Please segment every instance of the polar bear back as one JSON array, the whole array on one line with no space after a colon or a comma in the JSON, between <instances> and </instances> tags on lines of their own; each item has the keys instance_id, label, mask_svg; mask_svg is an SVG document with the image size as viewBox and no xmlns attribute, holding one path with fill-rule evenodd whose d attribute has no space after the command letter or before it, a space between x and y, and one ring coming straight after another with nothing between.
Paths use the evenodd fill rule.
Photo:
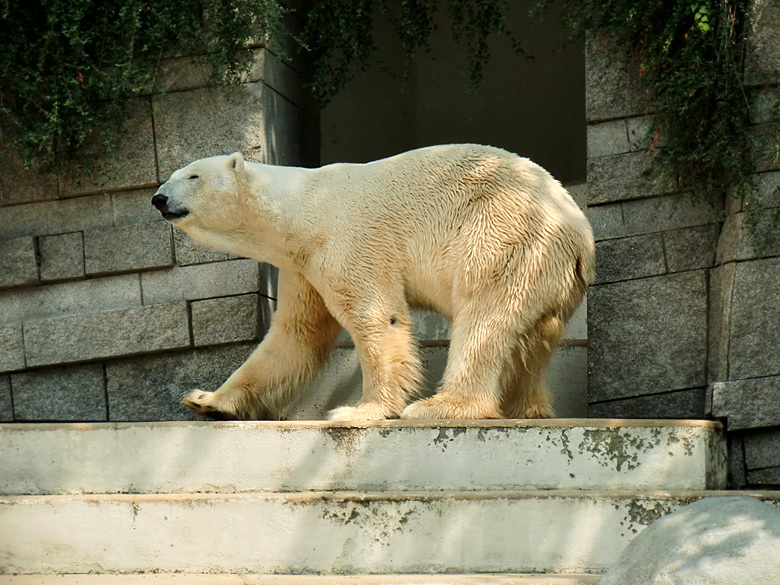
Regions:
<instances>
[{"instance_id":1,"label":"polar bear back","mask_svg":"<svg viewBox=\"0 0 780 585\"><path fill-rule=\"evenodd\" d=\"M330 216L330 221L349 231L359 231L364 228L382 233L381 226L384 222L388 235L396 234L405 241L424 239L440 242L465 222L488 218L507 239L516 241L535 234L528 224L563 226L590 235L589 224L566 190L541 167L529 160L498 148L468 144L457 144L426 147L365 164L338 163L314 170L306 188L311 198L323 204L316 212L317 217ZM356 217L366 218L366 225L354 221Z\"/></svg>"},{"instance_id":2,"label":"polar bear back","mask_svg":"<svg viewBox=\"0 0 780 585\"><path fill-rule=\"evenodd\" d=\"M493 278L515 261L507 255L516 255L518 250L528 256L525 263L579 266L583 281L592 282L592 232L584 215L563 187L540 166L527 159L497 148L467 144L426 147L366 164L339 163L312 170L303 184L305 215L327 224L327 233L336 234L337 250L325 251L322 262L356 266L378 263L387 271L399 273L410 297L418 299L418 303L448 313L447 307L431 301L432 296L444 297L459 274L475 282Z\"/></svg>"}]
</instances>

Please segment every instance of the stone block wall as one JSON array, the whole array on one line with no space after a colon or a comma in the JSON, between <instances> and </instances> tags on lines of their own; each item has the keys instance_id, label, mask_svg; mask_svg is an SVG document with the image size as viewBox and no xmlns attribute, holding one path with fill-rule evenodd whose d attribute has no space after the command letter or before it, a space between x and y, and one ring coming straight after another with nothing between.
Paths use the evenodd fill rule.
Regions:
<instances>
[{"instance_id":1,"label":"stone block wall","mask_svg":"<svg viewBox=\"0 0 780 585\"><path fill-rule=\"evenodd\" d=\"M588 185L588 214L596 237L597 279L589 293L588 316L589 338L589 414L600 417L666 417L685 418L703 416L707 381L707 273L714 260L722 208L722 199L703 200L679 189L660 173L657 153L649 153L642 142L647 130L646 105L647 93L635 71L607 44L596 40L587 47Z\"/></svg>"},{"instance_id":2,"label":"stone block wall","mask_svg":"<svg viewBox=\"0 0 780 585\"><path fill-rule=\"evenodd\" d=\"M59 176L44 176L25 170L9 150L0 150L0 346L0 421L125 421L193 418L179 403L179 396L190 387L216 388L250 353L268 326L275 296L274 271L270 267L199 246L163 219L150 203L151 196L172 171L197 158L241 150L248 159L277 164L316 164L316 109L303 91L298 71L262 48L254 48L254 65L240 85L212 88L199 62L186 58L167 62L160 79L164 92L131 99L130 116L119 150L95 159L93 173L76 167Z\"/></svg>"},{"instance_id":3,"label":"stone block wall","mask_svg":"<svg viewBox=\"0 0 780 585\"><path fill-rule=\"evenodd\" d=\"M780 484L780 256L780 240L774 227L757 251L745 210L749 206L766 208L759 220L759 227L771 226L772 214L780 205L780 166L777 149L780 128L772 114L780 99L780 19L777 4L758 2L745 62L745 87L752 100L752 150L758 165L754 191L741 201L727 194L701 198L664 179L656 152L647 152L640 142L646 131L647 88L625 60L601 38L589 44L587 51L588 179L588 210L597 242L597 279L589 294L589 412L591 416L668 418L723 418L730 433L733 486Z\"/></svg>"},{"instance_id":4,"label":"stone block wall","mask_svg":"<svg viewBox=\"0 0 780 585\"><path fill-rule=\"evenodd\" d=\"M752 146L758 165L754 191L730 205L718 245L715 268L712 273L711 328L709 353L710 377L709 413L725 420L730 436L733 456L732 474L735 485L780 485L780 235L776 221L780 214L780 128L776 116L780 102L780 7L776 2L760 1L755 4L755 18L746 52L745 85L751 100ZM762 208L756 227L766 235L756 242L746 208Z\"/></svg>"}]
</instances>

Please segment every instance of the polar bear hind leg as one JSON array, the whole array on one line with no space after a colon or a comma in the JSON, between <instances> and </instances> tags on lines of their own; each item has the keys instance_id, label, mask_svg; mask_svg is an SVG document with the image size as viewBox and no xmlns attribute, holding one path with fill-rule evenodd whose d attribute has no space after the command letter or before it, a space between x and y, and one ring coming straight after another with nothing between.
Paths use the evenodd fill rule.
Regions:
<instances>
[{"instance_id":1,"label":"polar bear hind leg","mask_svg":"<svg viewBox=\"0 0 780 585\"><path fill-rule=\"evenodd\" d=\"M511 358L505 366L501 381L501 410L505 417L516 419L549 418L555 415L550 403L550 395L546 383L546 376L550 358L565 330L563 320L555 316L545 315L538 323L529 335L514 347Z\"/></svg>"},{"instance_id":2,"label":"polar bear hind leg","mask_svg":"<svg viewBox=\"0 0 780 585\"><path fill-rule=\"evenodd\" d=\"M563 323L556 318L542 317L526 319L499 310L487 315L483 306L463 310L453 319L452 337L448 362L440 388L434 396L411 404L403 411L402 418L417 419L473 419L518 418L546 418L554 416L545 382L546 371L550 356L563 330ZM544 332L537 330L542 325Z\"/></svg>"},{"instance_id":3,"label":"polar bear hind leg","mask_svg":"<svg viewBox=\"0 0 780 585\"><path fill-rule=\"evenodd\" d=\"M545 418L553 415L545 380L550 356L563 333L565 322L582 299L585 288L577 273L578 261L549 245L521 243L500 250L489 242L479 252L487 261L466 265L454 285L452 335L448 361L440 388L433 397L413 403L404 410L402 418L442 419L515 418ZM490 255L484 253L486 248L492 248Z\"/></svg>"}]
</instances>

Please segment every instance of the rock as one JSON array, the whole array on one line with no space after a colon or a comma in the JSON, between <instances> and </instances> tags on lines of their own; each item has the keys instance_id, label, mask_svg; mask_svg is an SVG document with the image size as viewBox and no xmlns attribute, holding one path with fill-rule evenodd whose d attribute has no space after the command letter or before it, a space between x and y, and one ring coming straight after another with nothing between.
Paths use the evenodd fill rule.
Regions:
<instances>
[{"instance_id":1,"label":"rock","mask_svg":"<svg viewBox=\"0 0 780 585\"><path fill-rule=\"evenodd\" d=\"M599 580L599 585L738 585L779 583L780 577L780 510L751 497L713 497L696 502L656 521L641 533L624 551L614 566Z\"/></svg>"}]
</instances>

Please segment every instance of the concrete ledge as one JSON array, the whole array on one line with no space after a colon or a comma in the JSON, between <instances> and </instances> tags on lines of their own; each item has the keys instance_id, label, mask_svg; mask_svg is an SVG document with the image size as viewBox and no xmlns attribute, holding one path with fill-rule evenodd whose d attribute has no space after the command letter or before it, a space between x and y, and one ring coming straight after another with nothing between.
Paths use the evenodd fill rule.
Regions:
<instances>
[{"instance_id":1,"label":"concrete ledge","mask_svg":"<svg viewBox=\"0 0 780 585\"><path fill-rule=\"evenodd\" d=\"M718 489L726 486L726 449L720 424L706 421L634 421L574 419L555 419L547 421L452 421L426 422L386 421L359 425L327 422L275 422L108 424L0 424L0 494L112 493L287 492L338 490L458 490L611 489Z\"/></svg>"},{"instance_id":2,"label":"concrete ledge","mask_svg":"<svg viewBox=\"0 0 780 585\"><path fill-rule=\"evenodd\" d=\"M217 585L293 585L595 585L601 575L572 574L562 575L540 574L495 574L459 574L429 575L424 574L386 575L301 575L165 574L142 574L126 575L90 574L52 575L43 574L31 575L0 575L0 585Z\"/></svg>"},{"instance_id":3,"label":"concrete ledge","mask_svg":"<svg viewBox=\"0 0 780 585\"><path fill-rule=\"evenodd\" d=\"M554 418L550 419L501 419L424 421L395 419L378 421L200 421L137 422L56 424L12 424L0 425L0 432L9 429L33 429L41 431L71 429L84 431L107 428L121 429L134 427L165 428L181 426L228 427L264 426L286 430L313 428L372 428L376 427L401 428L494 428L550 428L583 426L601 428L644 428L648 427L697 428L723 429L722 423L717 420L645 419L601 418Z\"/></svg>"},{"instance_id":4,"label":"concrete ledge","mask_svg":"<svg viewBox=\"0 0 780 585\"><path fill-rule=\"evenodd\" d=\"M0 534L12 534L15 538L0 542L0 569L7 573L159 572L312 574L517 572L598 573L611 566L628 543L654 520L702 497L733 495L733 492L679 491L622 492L569 490L563 491L442 492L254 494L23 496L0 498ZM745 494L777 502L780 491Z\"/></svg>"}]
</instances>

